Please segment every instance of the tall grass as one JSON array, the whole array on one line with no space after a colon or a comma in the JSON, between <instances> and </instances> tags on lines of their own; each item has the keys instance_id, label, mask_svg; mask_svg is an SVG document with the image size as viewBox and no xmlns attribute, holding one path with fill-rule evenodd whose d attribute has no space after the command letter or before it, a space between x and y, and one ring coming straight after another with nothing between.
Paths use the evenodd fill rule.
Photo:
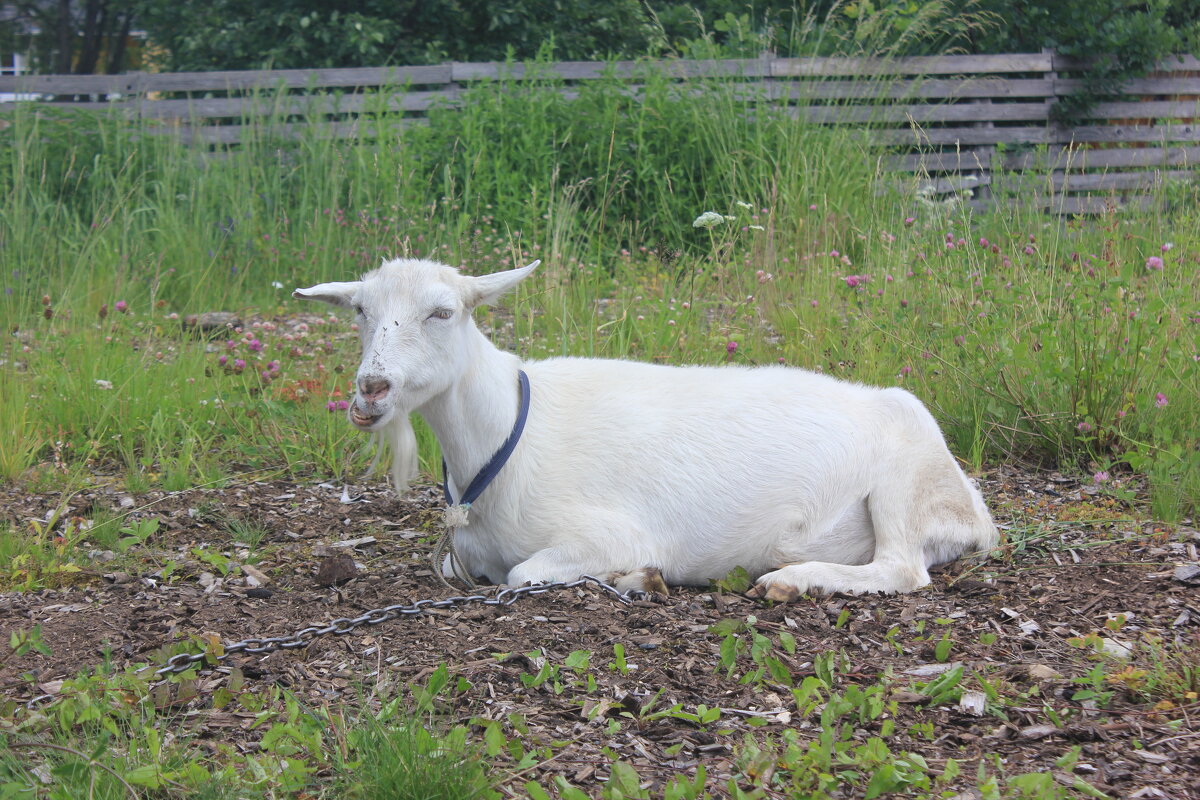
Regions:
<instances>
[{"instance_id":1,"label":"tall grass","mask_svg":"<svg viewBox=\"0 0 1200 800\"><path fill-rule=\"evenodd\" d=\"M697 82L681 86L649 71L636 95L615 77L587 82L568 93L534 64L535 79L471 88L459 110L433 109L425 126L402 127L378 105L374 137L338 142L311 125L298 141L281 137L284 117L253 122L241 150L205 159L148 121L131 126L102 114L46 115L18 108L0 134L0 247L5 256L0 315L7 331L0 423L0 471L11 481L54 452L71 464L109 462L141 480L179 485L218 478L224 464L327 477L362 467L357 439L336 411L347 395L356 357L347 324L290 300L291 287L355 275L395 255L434 257L479 273L542 257L544 266L507 311L482 315L500 342L526 355L587 354L671 362L788 363L863 381L904 385L932 405L958 454L978 467L1000 459L1028 459L1091 473L1113 492L1129 492L1131 472L1148 477L1157 513L1174 518L1193 510L1198 494L1196 342L1195 202L1188 194L1171 215L1126 213L1062 222L1004 196L988 213L928 200L917 181L889 191L863 131L798 123L753 88ZM269 323L204 339L170 317L220 309ZM305 330L268 321L297 313L309 315ZM725 219L708 230L691 223L706 210ZM437 464L433 442L424 436L423 464Z\"/></svg>"}]
</instances>

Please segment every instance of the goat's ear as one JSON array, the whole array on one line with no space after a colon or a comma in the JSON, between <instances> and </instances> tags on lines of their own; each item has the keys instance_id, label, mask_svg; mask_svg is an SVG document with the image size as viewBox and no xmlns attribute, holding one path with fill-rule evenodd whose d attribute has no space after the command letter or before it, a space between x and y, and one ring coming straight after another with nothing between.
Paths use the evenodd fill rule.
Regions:
<instances>
[{"instance_id":1,"label":"goat's ear","mask_svg":"<svg viewBox=\"0 0 1200 800\"><path fill-rule=\"evenodd\" d=\"M466 277L467 282L463 295L463 301L468 308L473 308L479 305L492 304L526 277L541 263L539 259L524 267L477 277Z\"/></svg>"},{"instance_id":2,"label":"goat's ear","mask_svg":"<svg viewBox=\"0 0 1200 800\"><path fill-rule=\"evenodd\" d=\"M292 293L295 298L316 300L338 306L349 307L352 303L352 298L361 286L361 280L352 282L333 282L320 284L307 288L298 288Z\"/></svg>"}]
</instances>

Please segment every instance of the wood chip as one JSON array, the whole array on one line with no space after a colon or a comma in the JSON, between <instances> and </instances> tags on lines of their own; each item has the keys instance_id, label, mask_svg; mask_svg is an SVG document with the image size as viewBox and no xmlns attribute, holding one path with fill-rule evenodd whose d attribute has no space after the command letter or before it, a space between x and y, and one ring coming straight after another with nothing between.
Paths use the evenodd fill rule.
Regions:
<instances>
[{"instance_id":1,"label":"wood chip","mask_svg":"<svg viewBox=\"0 0 1200 800\"><path fill-rule=\"evenodd\" d=\"M1020 736L1025 739L1040 739L1060 732L1059 728L1052 724L1047 723L1029 726L1020 730Z\"/></svg>"},{"instance_id":2,"label":"wood chip","mask_svg":"<svg viewBox=\"0 0 1200 800\"><path fill-rule=\"evenodd\" d=\"M983 692L975 691L968 691L963 693L958 704L958 708L966 713L979 717L984 714L986 703L986 696Z\"/></svg>"}]
</instances>

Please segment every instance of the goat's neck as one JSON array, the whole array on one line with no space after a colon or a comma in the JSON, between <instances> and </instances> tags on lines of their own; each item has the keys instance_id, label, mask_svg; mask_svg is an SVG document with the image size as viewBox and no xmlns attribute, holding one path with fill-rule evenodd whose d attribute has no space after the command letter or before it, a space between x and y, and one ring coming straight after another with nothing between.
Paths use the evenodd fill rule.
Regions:
<instances>
[{"instance_id":1,"label":"goat's neck","mask_svg":"<svg viewBox=\"0 0 1200 800\"><path fill-rule=\"evenodd\" d=\"M521 363L516 356L498 350L479 331L472 336L471 356L468 367L446 391L431 400L418 410L438 439L458 496L510 435L518 413L519 400L518 371Z\"/></svg>"}]
</instances>

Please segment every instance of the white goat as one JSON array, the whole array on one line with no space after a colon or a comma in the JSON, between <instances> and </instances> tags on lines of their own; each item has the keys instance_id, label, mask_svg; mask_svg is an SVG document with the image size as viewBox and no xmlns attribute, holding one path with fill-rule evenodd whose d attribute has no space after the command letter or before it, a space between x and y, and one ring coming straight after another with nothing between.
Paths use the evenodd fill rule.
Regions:
<instances>
[{"instance_id":1,"label":"white goat","mask_svg":"<svg viewBox=\"0 0 1200 800\"><path fill-rule=\"evenodd\" d=\"M473 278L427 260L394 260L354 282L324 283L293 294L355 309L364 350L349 418L360 430L385 432L395 451L393 475L402 490L415 472L415 445L408 414L420 413L441 443L453 496L457 497L512 432L520 403L518 370L525 369L531 386L527 425L506 466L470 508L470 522L453 533L456 552L470 574L514 585L575 579L584 574L606 576L628 589L655 580L654 567L670 585L702 585L741 565L758 581L751 594L787 601L806 591L907 592L929 583L928 567L995 544L998 536L982 497L950 454L935 420L914 396L899 388L873 388L787 367L672 367L625 361L565 357L526 363L492 345L473 322L472 309L494 302L538 265Z\"/></svg>"}]
</instances>

